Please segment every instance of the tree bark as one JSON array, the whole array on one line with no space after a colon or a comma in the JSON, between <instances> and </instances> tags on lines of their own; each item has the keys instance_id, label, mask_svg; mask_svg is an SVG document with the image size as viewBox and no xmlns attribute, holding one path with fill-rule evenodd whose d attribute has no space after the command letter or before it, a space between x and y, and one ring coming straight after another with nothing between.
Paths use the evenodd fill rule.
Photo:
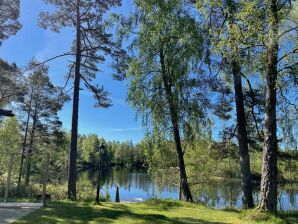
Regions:
<instances>
[{"instance_id":1,"label":"tree bark","mask_svg":"<svg viewBox=\"0 0 298 224\"><path fill-rule=\"evenodd\" d=\"M193 200L189 186L187 178L184 160L183 150L182 150L180 134L179 129L178 116L175 105L174 104L172 91L170 86L168 77L166 73L165 63L163 50L161 48L160 55L160 60L162 71L163 84L166 92L166 96L168 105L169 105L171 121L176 148L179 170L180 179L181 193L180 199L188 201L193 202Z\"/></svg>"},{"instance_id":2,"label":"tree bark","mask_svg":"<svg viewBox=\"0 0 298 224\"><path fill-rule=\"evenodd\" d=\"M260 202L259 209L265 211L276 212L277 210L277 141L277 137L276 130L277 132L276 113L276 94L277 74L278 52L278 8L276 0L271 0L269 7L269 36L267 50L267 67L265 76L266 80L265 107L265 116L264 137L263 160L262 172L260 197Z\"/></svg>"},{"instance_id":3,"label":"tree bark","mask_svg":"<svg viewBox=\"0 0 298 224\"><path fill-rule=\"evenodd\" d=\"M79 102L80 80L81 53L81 29L80 6L80 0L77 0L76 5L76 53L75 74L74 85L73 104L72 119L71 142L69 157L69 165L68 188L68 198L72 200L76 200L76 178L77 172L76 168L77 152L77 147L78 125L78 118Z\"/></svg>"},{"instance_id":4,"label":"tree bark","mask_svg":"<svg viewBox=\"0 0 298 224\"><path fill-rule=\"evenodd\" d=\"M232 71L234 79L234 83L235 99L237 116L238 138L240 157L241 180L242 186L242 205L245 209L249 208L253 208L254 204L253 202L252 189L251 179L250 162L247 135L247 126L245 112L243 95L241 75L241 71L238 60L233 58L232 65Z\"/></svg>"},{"instance_id":5,"label":"tree bark","mask_svg":"<svg viewBox=\"0 0 298 224\"><path fill-rule=\"evenodd\" d=\"M19 192L20 189L21 182L23 171L23 167L24 159L25 155L24 155L25 153L27 138L28 131L30 118L32 106L32 99L30 99L30 101L28 111L26 123L25 133L22 147L22 151L21 158L19 174L18 179L17 188Z\"/></svg>"},{"instance_id":6,"label":"tree bark","mask_svg":"<svg viewBox=\"0 0 298 224\"><path fill-rule=\"evenodd\" d=\"M30 140L28 153L27 158L27 163L25 179L25 185L28 189L29 185L31 169L31 160L33 148L34 142L35 132L37 120L37 106L35 106L35 108L34 113L32 126L30 136Z\"/></svg>"}]
</instances>

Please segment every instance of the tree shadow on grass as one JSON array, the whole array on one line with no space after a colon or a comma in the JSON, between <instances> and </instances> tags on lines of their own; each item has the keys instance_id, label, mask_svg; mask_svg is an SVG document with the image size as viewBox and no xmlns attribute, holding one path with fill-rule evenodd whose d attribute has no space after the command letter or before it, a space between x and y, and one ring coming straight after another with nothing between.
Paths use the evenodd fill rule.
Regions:
<instances>
[{"instance_id":1,"label":"tree shadow on grass","mask_svg":"<svg viewBox=\"0 0 298 224\"><path fill-rule=\"evenodd\" d=\"M278 217L279 217L284 220L288 223L291 224L298 223L298 211L287 211L285 212L279 212Z\"/></svg>"},{"instance_id":2,"label":"tree shadow on grass","mask_svg":"<svg viewBox=\"0 0 298 224\"><path fill-rule=\"evenodd\" d=\"M81 224L90 222L97 223L113 223L118 220L122 219L129 223L134 223L147 224L152 223L156 224L163 223L184 224L182 223L191 224L195 223L200 224L225 224L222 222L207 222L209 221L193 218L170 218L164 215L154 214L138 214L132 211L126 206L122 204L115 206L101 206L99 209L95 207L85 206L79 206L73 203L66 206L60 205L62 206L53 205L34 212L28 215L21 220L16 223L32 223L36 224L41 223L45 223L49 224L54 223L74 223Z\"/></svg>"},{"instance_id":3,"label":"tree shadow on grass","mask_svg":"<svg viewBox=\"0 0 298 224\"><path fill-rule=\"evenodd\" d=\"M224 209L220 209L219 211L231 213L240 213L240 210L233 208L222 208Z\"/></svg>"}]
</instances>

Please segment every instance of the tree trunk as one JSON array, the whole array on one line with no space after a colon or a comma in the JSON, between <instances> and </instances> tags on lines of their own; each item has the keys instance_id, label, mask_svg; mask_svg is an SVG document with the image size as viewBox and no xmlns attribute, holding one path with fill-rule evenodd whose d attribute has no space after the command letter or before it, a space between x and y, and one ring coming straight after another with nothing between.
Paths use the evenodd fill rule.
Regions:
<instances>
[{"instance_id":1,"label":"tree trunk","mask_svg":"<svg viewBox=\"0 0 298 224\"><path fill-rule=\"evenodd\" d=\"M29 105L27 118L25 132L22 148L22 152L21 157L20 167L17 186L18 191L20 190L21 180L22 179L23 167L24 159L25 155L24 155L26 147L27 137L28 132L29 124L30 119L31 111L32 100L30 98L30 102Z\"/></svg>"},{"instance_id":2,"label":"tree trunk","mask_svg":"<svg viewBox=\"0 0 298 224\"><path fill-rule=\"evenodd\" d=\"M265 118L264 137L263 160L262 172L260 198L260 202L259 209L265 211L276 212L277 208L277 139L276 130L277 132L276 115L276 94L277 74L278 52L278 15L277 0L271 0L269 8L269 40L267 52L267 67L265 76L266 80L265 107Z\"/></svg>"},{"instance_id":3,"label":"tree trunk","mask_svg":"<svg viewBox=\"0 0 298 224\"><path fill-rule=\"evenodd\" d=\"M8 198L10 186L11 178L13 167L13 161L14 155L15 154L11 153L9 155L9 161L8 172L6 184L4 199L5 204L6 203Z\"/></svg>"},{"instance_id":4,"label":"tree trunk","mask_svg":"<svg viewBox=\"0 0 298 224\"><path fill-rule=\"evenodd\" d=\"M77 16L76 23L76 53L75 74L74 85L73 104L72 119L71 142L69 157L69 165L68 188L68 198L72 200L76 200L76 177L77 173L76 169L77 149L78 124L79 97L80 85L80 75L81 53L81 30L80 7L80 0L77 0L76 11Z\"/></svg>"},{"instance_id":5,"label":"tree trunk","mask_svg":"<svg viewBox=\"0 0 298 224\"><path fill-rule=\"evenodd\" d=\"M33 122L30 137L30 141L28 153L27 158L27 166L25 180L25 185L28 189L29 185L31 169L31 164L32 154L34 142L35 132L37 120L37 106L35 106L34 114L33 118Z\"/></svg>"},{"instance_id":6,"label":"tree trunk","mask_svg":"<svg viewBox=\"0 0 298 224\"><path fill-rule=\"evenodd\" d=\"M241 72L241 68L239 62L239 49L237 41L235 38L234 34L231 34L232 41L235 41L233 49L232 60L231 65L234 81L235 102L236 106L237 122L237 129L238 135L237 135L239 147L240 161L241 178L242 190L242 204L243 208L251 208L254 206L252 192L252 190L250 164L247 133L247 124L246 120L244 103L243 94ZM235 1L231 1L228 3L229 17L229 21L231 25L235 23L235 13L236 5Z\"/></svg>"},{"instance_id":7,"label":"tree trunk","mask_svg":"<svg viewBox=\"0 0 298 224\"><path fill-rule=\"evenodd\" d=\"M238 138L239 147L240 155L241 180L242 186L242 204L243 208L253 208L254 204L253 202L252 189L251 179L250 162L248 146L247 135L247 128L245 112L243 96L242 87L241 72L239 63L235 58L232 62L232 71L234 79L234 83L235 99L237 116Z\"/></svg>"},{"instance_id":8,"label":"tree trunk","mask_svg":"<svg viewBox=\"0 0 298 224\"><path fill-rule=\"evenodd\" d=\"M43 184L42 196L42 200L44 207L46 204L46 190L48 177L49 169L50 157L50 153L47 153L46 158L44 171Z\"/></svg>"},{"instance_id":9,"label":"tree trunk","mask_svg":"<svg viewBox=\"0 0 298 224\"><path fill-rule=\"evenodd\" d=\"M184 159L183 152L181 144L180 132L179 131L178 116L175 105L174 106L173 96L170 84L169 83L168 77L166 73L165 63L163 50L161 50L160 53L160 60L162 71L163 84L166 92L167 103L168 103L170 111L170 115L172 124L173 132L176 148L179 170L180 179L181 193L180 199L182 199L188 201L193 202L193 200L189 186L186 173Z\"/></svg>"}]
</instances>

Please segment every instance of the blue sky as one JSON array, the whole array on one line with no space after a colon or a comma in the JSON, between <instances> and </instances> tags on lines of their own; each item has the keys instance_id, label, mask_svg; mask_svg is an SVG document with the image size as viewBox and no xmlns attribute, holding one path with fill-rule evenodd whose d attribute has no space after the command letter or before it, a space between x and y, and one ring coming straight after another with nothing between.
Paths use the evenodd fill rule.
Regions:
<instances>
[{"instance_id":1,"label":"blue sky","mask_svg":"<svg viewBox=\"0 0 298 224\"><path fill-rule=\"evenodd\" d=\"M94 108L94 101L92 95L86 91L81 91L80 100L79 123L79 132L82 134L89 134L94 133L109 140L118 140L120 141L131 140L136 143L143 139L144 133L140 120L136 121L135 116L135 112L126 103L127 83L116 81L111 78L112 71L108 63L98 66L102 72L98 73L97 78L95 82L104 86L110 93L113 102L113 106L107 109L102 109ZM74 38L74 32L70 29L64 29L58 34L48 30L44 30L37 26L38 15L42 11L50 10L50 6L44 4L42 0L21 1L21 16L20 21L23 27L17 34L4 41L0 49L0 57L10 62L14 62L21 67L26 66L33 57L41 61L54 56L69 51L71 43ZM49 63L49 75L53 83L60 85L64 85L65 81L65 75L68 70L67 63L67 58L61 58ZM71 120L72 102L65 104L63 109L59 114L62 121L64 129L70 130ZM133 10L133 5L131 1L124 1L123 7L113 10L113 12L120 12L126 15Z\"/></svg>"}]
</instances>

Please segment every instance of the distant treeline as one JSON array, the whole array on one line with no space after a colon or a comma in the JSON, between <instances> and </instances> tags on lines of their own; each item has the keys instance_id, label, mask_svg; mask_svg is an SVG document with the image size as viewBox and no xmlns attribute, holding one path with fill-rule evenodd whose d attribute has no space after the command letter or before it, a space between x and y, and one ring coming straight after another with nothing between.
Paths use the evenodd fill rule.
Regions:
<instances>
[{"instance_id":1,"label":"distant treeline","mask_svg":"<svg viewBox=\"0 0 298 224\"><path fill-rule=\"evenodd\" d=\"M78 166L83 169L93 167L98 167L100 159L99 150L100 145L103 144L105 147L104 152L101 156L101 161L103 166L131 166L144 167L146 166L145 153L144 148L139 144L134 145L132 141L118 142L120 141L106 141L105 139L101 138L94 134L88 135L81 135L78 139Z\"/></svg>"}]
</instances>

